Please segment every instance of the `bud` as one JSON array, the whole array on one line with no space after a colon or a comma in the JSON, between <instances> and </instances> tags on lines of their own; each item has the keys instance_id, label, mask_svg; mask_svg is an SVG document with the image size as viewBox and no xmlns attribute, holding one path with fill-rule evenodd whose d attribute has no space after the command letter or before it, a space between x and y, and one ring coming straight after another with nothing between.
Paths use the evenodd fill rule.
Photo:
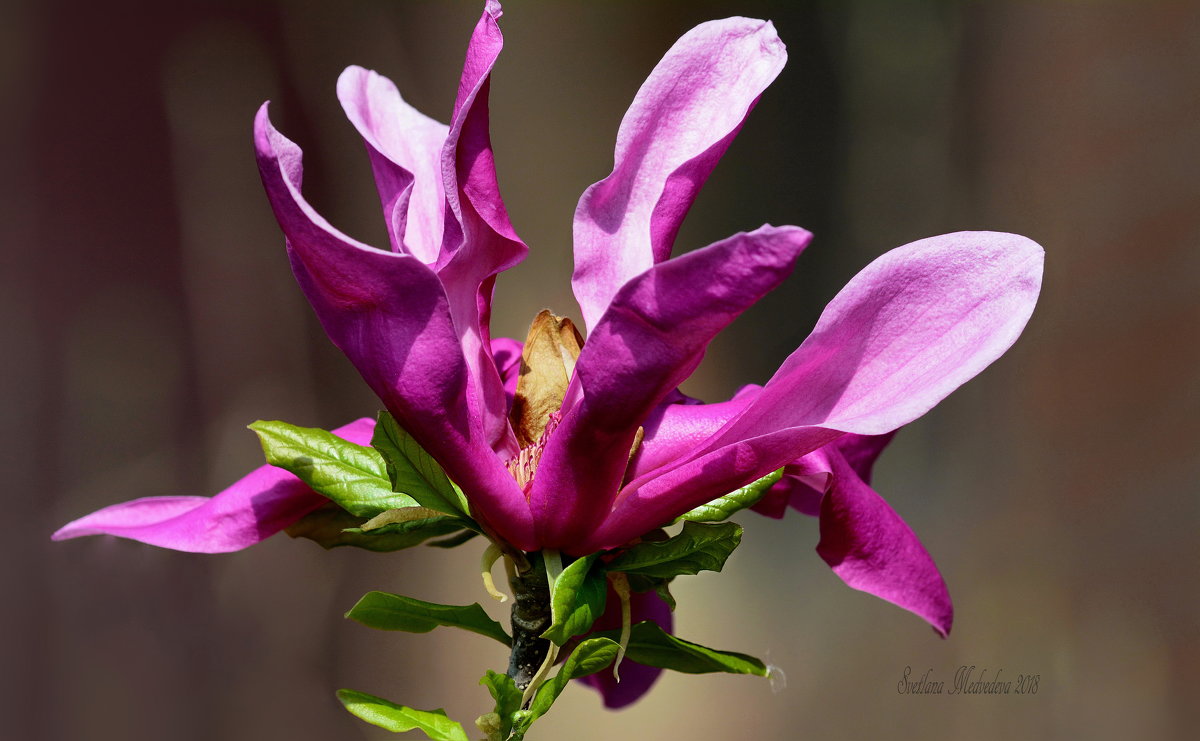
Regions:
<instances>
[{"instance_id":1,"label":"bud","mask_svg":"<svg viewBox=\"0 0 1200 741\"><path fill-rule=\"evenodd\" d=\"M524 346L519 377L510 417L519 445L524 448L534 444L541 438L551 415L560 409L584 340L570 319L557 316L544 309L533 320Z\"/></svg>"},{"instance_id":2,"label":"bud","mask_svg":"<svg viewBox=\"0 0 1200 741\"><path fill-rule=\"evenodd\" d=\"M486 741L492 741L501 737L502 723L500 715L494 712L479 716L475 721L475 725L479 730L487 735Z\"/></svg>"}]
</instances>

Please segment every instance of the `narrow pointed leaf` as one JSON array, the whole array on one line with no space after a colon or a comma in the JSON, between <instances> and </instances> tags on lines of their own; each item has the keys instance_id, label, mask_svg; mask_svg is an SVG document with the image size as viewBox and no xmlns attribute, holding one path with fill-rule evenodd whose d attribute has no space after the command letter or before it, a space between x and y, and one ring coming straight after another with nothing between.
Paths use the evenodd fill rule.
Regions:
<instances>
[{"instance_id":1,"label":"narrow pointed leaf","mask_svg":"<svg viewBox=\"0 0 1200 741\"><path fill-rule=\"evenodd\" d=\"M327 549L345 546L356 547L376 552L389 552L417 546L430 539L458 533L477 534L472 530L467 529L462 519L442 515L385 526L365 532L361 527L366 521L334 505L328 505L311 513L285 530L293 538L301 537L312 540Z\"/></svg>"},{"instance_id":2,"label":"narrow pointed leaf","mask_svg":"<svg viewBox=\"0 0 1200 741\"><path fill-rule=\"evenodd\" d=\"M699 522L719 522L724 521L737 512L752 506L762 499L773 484L783 476L783 469L781 468L747 485L698 507L676 518L675 523L684 521Z\"/></svg>"},{"instance_id":3,"label":"narrow pointed leaf","mask_svg":"<svg viewBox=\"0 0 1200 741\"><path fill-rule=\"evenodd\" d=\"M288 471L299 478L316 492L328 498L350 513L360 517L372 517L392 508L417 506L417 502L410 497L394 492L388 478L383 458L374 449L347 441L323 429L301 427L278 421L257 421L249 426L258 436L268 463Z\"/></svg>"},{"instance_id":4,"label":"narrow pointed leaf","mask_svg":"<svg viewBox=\"0 0 1200 741\"><path fill-rule=\"evenodd\" d=\"M615 658L619 649L617 642L605 637L596 637L581 642L572 652L557 675L539 688L528 710L517 714L517 718L515 731L522 737L532 723L547 712L571 679L582 677L598 672L610 665Z\"/></svg>"},{"instance_id":5,"label":"narrow pointed leaf","mask_svg":"<svg viewBox=\"0 0 1200 741\"><path fill-rule=\"evenodd\" d=\"M685 522L682 532L668 540L655 542L644 542L627 550L607 565L607 570L660 578L697 574L703 570L720 571L730 554L740 543L742 528L734 523L703 523Z\"/></svg>"},{"instance_id":6,"label":"narrow pointed leaf","mask_svg":"<svg viewBox=\"0 0 1200 741\"><path fill-rule=\"evenodd\" d=\"M434 741L468 741L468 737L461 724L449 719L441 708L431 711L419 710L391 702L368 694L346 689L337 691L337 696L348 712L367 722L395 733L418 730Z\"/></svg>"},{"instance_id":7,"label":"narrow pointed leaf","mask_svg":"<svg viewBox=\"0 0 1200 741\"><path fill-rule=\"evenodd\" d=\"M463 494L449 479L441 467L396 421L387 411L380 411L372 443L386 463L386 472L392 490L407 495L421 506L451 515L469 515L469 507Z\"/></svg>"},{"instance_id":8,"label":"narrow pointed leaf","mask_svg":"<svg viewBox=\"0 0 1200 741\"><path fill-rule=\"evenodd\" d=\"M379 529L387 525L400 524L416 521L433 519L442 517L441 513L424 507L417 506L402 508L390 509L370 519L361 526L362 531L367 532Z\"/></svg>"},{"instance_id":9,"label":"narrow pointed leaf","mask_svg":"<svg viewBox=\"0 0 1200 741\"><path fill-rule=\"evenodd\" d=\"M597 562L599 553L576 560L566 567L555 581L551 596L552 624L541 636L561 646L574 636L586 633L595 621L604 611L607 592L604 571Z\"/></svg>"},{"instance_id":10,"label":"narrow pointed leaf","mask_svg":"<svg viewBox=\"0 0 1200 741\"><path fill-rule=\"evenodd\" d=\"M640 664L693 674L718 672L767 676L768 671L766 665L756 658L743 654L713 649L673 636L652 621L644 621L633 625L625 658ZM619 635L619 631L606 631L598 635L614 639Z\"/></svg>"},{"instance_id":11,"label":"narrow pointed leaf","mask_svg":"<svg viewBox=\"0 0 1200 741\"><path fill-rule=\"evenodd\" d=\"M500 624L489 616L478 603L464 606L444 605L388 593L372 591L362 597L345 616L370 627L378 629L423 633L429 632L440 626L455 627L493 638L507 646L511 645L511 639Z\"/></svg>"}]
</instances>

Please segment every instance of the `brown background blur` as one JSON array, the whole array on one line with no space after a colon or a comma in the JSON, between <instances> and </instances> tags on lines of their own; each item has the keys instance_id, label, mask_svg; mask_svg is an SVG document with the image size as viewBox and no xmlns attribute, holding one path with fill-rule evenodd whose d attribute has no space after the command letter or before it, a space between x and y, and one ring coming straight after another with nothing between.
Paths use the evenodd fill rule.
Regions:
<instances>
[{"instance_id":1,"label":"brown background blur","mask_svg":"<svg viewBox=\"0 0 1200 741\"><path fill-rule=\"evenodd\" d=\"M815 555L816 522L794 513L781 523L744 516L748 536L723 573L680 580L678 632L702 643L764 656L787 672L787 687L776 693L759 678L668 675L640 705L607 715L589 690L572 688L533 734L539 739L1056 738L1185 738L1200 719L1194 685L1200 669L1197 524L1200 519L1200 7L1195 3L510 2L491 98L499 176L513 220L532 254L497 284L495 334L519 336L540 307L578 315L569 292L571 214L580 191L609 172L617 124L642 79L676 38L699 21L739 14L774 19L791 57L705 189L677 244L686 250L765 222L803 224L818 235L792 279L718 340L688 391L712 399L769 376L848 277L884 250L928 235L969 228L1022 232L1047 247L1045 288L1029 329L1003 360L899 436L877 471L876 486L920 535L944 572L958 609L952 638L941 642L917 617L844 587ZM490 705L477 676L506 662L503 650L480 637L443 630L424 636L375 633L340 617L362 592L376 588L457 604L484 599L475 572L479 546L378 555L276 538L237 555L191 556L103 537L50 544L56 526L109 503L156 494L212 494L260 460L248 423L262 417L331 428L379 406L322 334L294 284L254 166L249 130L256 106L270 97L277 125L306 150L306 193L329 219L355 237L385 244L366 156L334 97L335 76L350 62L383 71L422 112L447 120L467 39L482 3L375 0L305 2L5 0L0 8L0 292L5 545L0 567L0 736L11 739L223 740L388 738L342 712L332 690L348 686L419 707L442 707L467 724ZM958 666L1041 676L1036 696L908 696L896 692L905 666L949 683Z\"/></svg>"}]
</instances>

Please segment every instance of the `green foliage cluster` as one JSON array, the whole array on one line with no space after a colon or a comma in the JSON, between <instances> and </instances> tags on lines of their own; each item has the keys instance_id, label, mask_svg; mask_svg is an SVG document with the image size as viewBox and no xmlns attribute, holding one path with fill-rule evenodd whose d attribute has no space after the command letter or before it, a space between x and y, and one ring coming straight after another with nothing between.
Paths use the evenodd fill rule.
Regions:
<instances>
[{"instance_id":1,"label":"green foliage cluster","mask_svg":"<svg viewBox=\"0 0 1200 741\"><path fill-rule=\"evenodd\" d=\"M555 675L521 690L508 675L489 670L479 682L490 691L495 707L475 721L490 741L521 741L535 721L548 711L570 680L602 671L622 657L644 665L688 673L721 672L767 676L767 667L758 659L737 653L712 649L670 635L651 620L628 626L626 637L620 630L597 632L592 627L605 610L612 579L637 592L656 591L674 610L676 606L668 587L675 577L720 570L741 540L742 528L725 519L758 501L781 475L780 471L684 514L674 522L683 526L673 537L662 531L629 547L572 559L549 579L551 624L540 636L569 654ZM383 553L422 545L457 547L484 531L472 517L466 495L386 411L380 413L371 446L356 445L324 430L262 420L250 426L259 436L267 461L294 474L331 502L288 529L291 536L311 539L326 548L352 546ZM512 647L512 637L476 603L463 606L432 603L400 595L374 591L363 596L345 616L374 629L422 633L448 626L485 636ZM448 718L443 710L419 710L354 690L339 690L338 697L348 711L363 720L393 732L419 731L435 741L468 741L463 725ZM542 569L547 560L527 554Z\"/></svg>"}]
</instances>

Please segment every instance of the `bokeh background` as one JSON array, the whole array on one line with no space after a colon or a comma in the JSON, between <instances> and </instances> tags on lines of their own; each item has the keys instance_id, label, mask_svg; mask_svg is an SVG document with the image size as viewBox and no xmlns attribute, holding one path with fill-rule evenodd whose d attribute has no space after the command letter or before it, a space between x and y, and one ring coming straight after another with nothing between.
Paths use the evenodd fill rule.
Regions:
<instances>
[{"instance_id":1,"label":"bokeh background","mask_svg":"<svg viewBox=\"0 0 1200 741\"><path fill-rule=\"evenodd\" d=\"M874 483L922 537L944 572L958 608L952 637L942 642L915 616L842 586L815 554L816 522L794 513L782 522L742 517L748 534L724 572L679 581L678 632L701 643L762 655L787 673L786 688L748 677L668 675L640 705L609 715L586 688L571 689L535 732L541 739L680 738L1188 738L1199 720L1194 685L1200 670L1200 431L1200 6L1149 2L510 2L502 24L508 41L492 84L493 135L502 187L515 225L532 253L497 285L495 334L520 336L538 308L578 315L569 291L571 214L580 191L609 172L616 127L641 81L677 36L703 20L739 14L774 19L791 57L704 190L677 243L686 250L767 221L805 225L818 235L792 279L718 339L688 391L712 400L771 374L846 279L884 250L924 236L967 228L1022 232L1047 247L1045 290L1026 334L1001 361L897 437ZM306 149L306 194L343 231L381 245L384 233L365 155L333 96L337 73L352 62L387 73L419 109L445 121L479 2L154 0L6 0L0 7L0 332L5 501L0 587L0 735L14 739L381 739L389 736L344 714L331 692L348 686L419 707L442 707L467 724L489 705L478 674L507 660L487 639L442 630L425 636L378 634L340 617L362 592L376 588L457 604L484 599L475 574L479 546L378 555L278 538L223 557L181 554L102 537L50 544L56 526L109 503L154 494L212 494L260 460L246 423L262 418L333 427L379 406L320 330L293 281L253 163L249 129L256 106L269 97L279 127ZM1041 677L1036 696L907 696L896 691L905 666L948 682L960 665Z\"/></svg>"}]
</instances>

